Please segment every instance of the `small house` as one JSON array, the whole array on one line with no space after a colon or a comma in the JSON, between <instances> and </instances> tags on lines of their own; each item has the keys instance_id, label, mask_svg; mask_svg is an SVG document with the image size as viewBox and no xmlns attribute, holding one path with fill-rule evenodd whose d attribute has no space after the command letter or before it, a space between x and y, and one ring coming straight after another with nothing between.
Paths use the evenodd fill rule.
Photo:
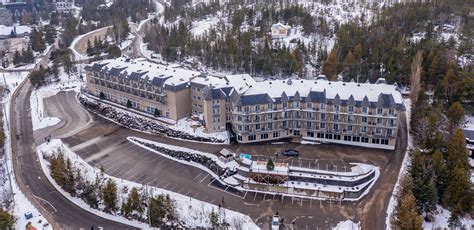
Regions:
<instances>
[{"instance_id":1,"label":"small house","mask_svg":"<svg viewBox=\"0 0 474 230\"><path fill-rule=\"evenodd\" d=\"M271 30L272 39L281 39L287 37L290 33L291 26L282 24L283 23L279 23L272 25Z\"/></svg>"}]
</instances>

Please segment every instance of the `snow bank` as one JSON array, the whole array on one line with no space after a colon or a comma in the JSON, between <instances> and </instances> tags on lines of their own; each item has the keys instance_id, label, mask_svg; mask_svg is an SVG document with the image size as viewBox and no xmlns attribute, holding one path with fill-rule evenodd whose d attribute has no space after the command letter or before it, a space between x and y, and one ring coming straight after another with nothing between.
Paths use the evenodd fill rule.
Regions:
<instances>
[{"instance_id":1,"label":"snow bank","mask_svg":"<svg viewBox=\"0 0 474 230\"><path fill-rule=\"evenodd\" d=\"M400 186L401 178L406 174L411 161L409 154L409 150L413 148L413 139L410 133L410 123L411 109L412 105L410 99L403 99L403 103L406 109L407 135L408 141L407 148L403 159L398 178L392 193L387 210L387 214L385 220L386 229L392 229L391 224L396 206L397 206L397 196L400 190Z\"/></svg>"},{"instance_id":2,"label":"snow bank","mask_svg":"<svg viewBox=\"0 0 474 230\"><path fill-rule=\"evenodd\" d=\"M93 209L84 202L78 198L73 197L62 190L51 177L49 171L48 162L44 160L43 155L50 155L59 148L64 149L65 156L71 160L75 168L80 169L85 179L91 181L101 174L100 170L91 166L78 156L58 139L53 139L49 144L45 143L37 147L37 151L41 160L42 167L49 179L62 194L81 207L99 216L123 223L142 228L150 228L147 224L129 220L122 217L109 214ZM215 213L219 209L218 206L203 202L187 196L177 193L154 187L147 187L153 195L166 194L170 196L175 201L176 207L176 212L180 220L184 222L189 228L203 227L207 228L211 227L209 220L209 215L214 209ZM230 229L259 229L259 227L252 221L250 217L234 211L223 209L225 216L227 222L231 225ZM107 175L103 175L107 179L113 179L117 184L117 191L121 193L124 187L131 188L135 187L143 189L143 185ZM126 197L125 194L119 194L119 205L122 195Z\"/></svg>"},{"instance_id":3,"label":"snow bank","mask_svg":"<svg viewBox=\"0 0 474 230\"><path fill-rule=\"evenodd\" d=\"M342 221L337 224L336 227L332 228L334 230L361 230L360 222L356 223L355 223L350 220L345 220L347 221Z\"/></svg>"},{"instance_id":4,"label":"snow bank","mask_svg":"<svg viewBox=\"0 0 474 230\"><path fill-rule=\"evenodd\" d=\"M4 104L5 108L3 116L3 127L5 136L4 141L5 157L6 155L5 164L2 166L10 169L4 173L11 175L11 184L8 177L6 177L5 186L0 187L1 193L9 194L13 194L13 214L16 219L15 229L25 229L25 226L30 222L38 229L50 230L52 227L31 202L26 197L19 188L16 182L13 171L12 164L11 136L9 132L9 127L7 121L9 121L10 99L12 94L8 94L4 100ZM4 73L5 75L6 84L10 92L14 92L16 89L27 76L28 72L18 72L16 73ZM33 218L26 220L24 214L29 211L32 214Z\"/></svg>"}]
</instances>

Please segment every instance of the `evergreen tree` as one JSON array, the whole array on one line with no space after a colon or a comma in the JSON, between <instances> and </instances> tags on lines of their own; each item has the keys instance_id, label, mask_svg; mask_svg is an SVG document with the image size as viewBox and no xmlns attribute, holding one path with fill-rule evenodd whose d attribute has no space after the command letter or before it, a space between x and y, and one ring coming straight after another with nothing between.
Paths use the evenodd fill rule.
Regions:
<instances>
[{"instance_id":1,"label":"evergreen tree","mask_svg":"<svg viewBox=\"0 0 474 230\"><path fill-rule=\"evenodd\" d=\"M453 130L460 127L462 125L464 117L464 109L460 102L454 102L448 109L447 114L446 114L449 121L450 122L451 130Z\"/></svg>"},{"instance_id":2,"label":"evergreen tree","mask_svg":"<svg viewBox=\"0 0 474 230\"><path fill-rule=\"evenodd\" d=\"M14 216L9 213L10 212L4 211L1 207L0 209L0 229L4 229L6 230L10 229L14 229L15 221Z\"/></svg>"},{"instance_id":3,"label":"evergreen tree","mask_svg":"<svg viewBox=\"0 0 474 230\"><path fill-rule=\"evenodd\" d=\"M104 206L104 211L110 213L114 213L117 209L117 186L115 182L111 179L108 179L104 187L102 189L102 195Z\"/></svg>"},{"instance_id":4,"label":"evergreen tree","mask_svg":"<svg viewBox=\"0 0 474 230\"><path fill-rule=\"evenodd\" d=\"M16 50L13 57L13 63L16 67L18 65L22 62L22 58L20 52L17 50Z\"/></svg>"},{"instance_id":5,"label":"evergreen tree","mask_svg":"<svg viewBox=\"0 0 474 230\"><path fill-rule=\"evenodd\" d=\"M470 212L472 208L473 202L473 192L471 189L470 180L468 172L460 166L452 169L450 173L450 179L447 186L446 192L445 201L451 211L451 215L449 221L449 225L453 227L460 227L460 218L465 214Z\"/></svg>"},{"instance_id":6,"label":"evergreen tree","mask_svg":"<svg viewBox=\"0 0 474 230\"><path fill-rule=\"evenodd\" d=\"M439 150L436 150L432 156L433 164L433 169L435 173L436 177L435 182L436 180L436 186L438 197L438 203L443 196L444 196L444 192L446 188L448 175L448 171L442 154Z\"/></svg>"},{"instance_id":7,"label":"evergreen tree","mask_svg":"<svg viewBox=\"0 0 474 230\"><path fill-rule=\"evenodd\" d=\"M57 35L57 32L54 26L52 25L46 25L44 26L45 36L45 41L50 45L54 43Z\"/></svg>"},{"instance_id":8,"label":"evergreen tree","mask_svg":"<svg viewBox=\"0 0 474 230\"><path fill-rule=\"evenodd\" d=\"M34 63L35 61L35 59L33 51L31 47L31 45L28 45L27 49L22 51L22 59L24 63Z\"/></svg>"},{"instance_id":9,"label":"evergreen tree","mask_svg":"<svg viewBox=\"0 0 474 230\"><path fill-rule=\"evenodd\" d=\"M135 187L131 189L127 203L128 201L130 204L131 210L138 212L140 214L142 214L144 212L144 208L141 201L141 196L137 188L135 188Z\"/></svg>"},{"instance_id":10,"label":"evergreen tree","mask_svg":"<svg viewBox=\"0 0 474 230\"><path fill-rule=\"evenodd\" d=\"M462 129L456 129L453 134L448 145L447 164L448 170L451 171L456 167L460 167L465 170L469 170L468 154L466 146L465 137ZM453 178L449 179L452 180Z\"/></svg>"},{"instance_id":11,"label":"evergreen tree","mask_svg":"<svg viewBox=\"0 0 474 230\"><path fill-rule=\"evenodd\" d=\"M131 108L133 106L130 100L127 100L126 106L128 107L126 108Z\"/></svg>"},{"instance_id":12,"label":"evergreen tree","mask_svg":"<svg viewBox=\"0 0 474 230\"><path fill-rule=\"evenodd\" d=\"M410 174L413 182L412 187L413 195L415 196L417 205L422 213L428 213L436 210L437 196L437 192L434 180L434 171L432 165L431 159L429 156L421 154L421 151L416 151L412 157L412 164L410 170Z\"/></svg>"},{"instance_id":13,"label":"evergreen tree","mask_svg":"<svg viewBox=\"0 0 474 230\"><path fill-rule=\"evenodd\" d=\"M416 205L416 201L411 190L408 190L406 194L403 194L399 200L398 205L396 209L396 214L397 218L396 222L396 226L400 229L421 230L423 221L422 216L418 214L418 209Z\"/></svg>"},{"instance_id":14,"label":"evergreen tree","mask_svg":"<svg viewBox=\"0 0 474 230\"><path fill-rule=\"evenodd\" d=\"M336 48L333 48L330 53L326 61L325 60L322 67L322 71L324 75L325 74L329 80L336 80L337 76L337 69L338 63L337 56L337 52Z\"/></svg>"},{"instance_id":15,"label":"evergreen tree","mask_svg":"<svg viewBox=\"0 0 474 230\"><path fill-rule=\"evenodd\" d=\"M267 165L266 166L267 170L272 171L274 168L274 164L272 160L270 158L267 162Z\"/></svg>"},{"instance_id":16,"label":"evergreen tree","mask_svg":"<svg viewBox=\"0 0 474 230\"><path fill-rule=\"evenodd\" d=\"M95 52L94 48L93 48L90 40L89 38L87 42L87 46L86 50L87 56L94 56Z\"/></svg>"},{"instance_id":17,"label":"evergreen tree","mask_svg":"<svg viewBox=\"0 0 474 230\"><path fill-rule=\"evenodd\" d=\"M107 49L108 56L111 58L117 58L121 56L121 51L119 47L115 45L109 45Z\"/></svg>"},{"instance_id":18,"label":"evergreen tree","mask_svg":"<svg viewBox=\"0 0 474 230\"><path fill-rule=\"evenodd\" d=\"M84 190L81 195L81 196L86 203L91 207L95 209L98 209L99 203L98 196L99 198L98 189L98 181L94 182L96 183L86 182L85 181Z\"/></svg>"}]
</instances>

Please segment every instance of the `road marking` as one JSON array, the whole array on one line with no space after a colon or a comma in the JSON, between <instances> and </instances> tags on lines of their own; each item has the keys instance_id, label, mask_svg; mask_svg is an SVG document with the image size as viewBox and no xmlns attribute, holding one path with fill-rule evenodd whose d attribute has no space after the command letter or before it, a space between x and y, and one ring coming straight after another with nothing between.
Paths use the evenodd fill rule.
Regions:
<instances>
[{"instance_id":1,"label":"road marking","mask_svg":"<svg viewBox=\"0 0 474 230\"><path fill-rule=\"evenodd\" d=\"M193 180L193 181L203 173L201 172L191 180Z\"/></svg>"},{"instance_id":2,"label":"road marking","mask_svg":"<svg viewBox=\"0 0 474 230\"><path fill-rule=\"evenodd\" d=\"M208 185L208 186L213 183L213 182L217 179L213 178Z\"/></svg>"},{"instance_id":3,"label":"road marking","mask_svg":"<svg viewBox=\"0 0 474 230\"><path fill-rule=\"evenodd\" d=\"M181 193L181 192L184 188L183 186L177 193Z\"/></svg>"},{"instance_id":4,"label":"road marking","mask_svg":"<svg viewBox=\"0 0 474 230\"><path fill-rule=\"evenodd\" d=\"M210 174L208 174L198 183L202 183Z\"/></svg>"},{"instance_id":5,"label":"road marking","mask_svg":"<svg viewBox=\"0 0 474 230\"><path fill-rule=\"evenodd\" d=\"M165 189L171 184L169 182L167 185L162 188Z\"/></svg>"},{"instance_id":6,"label":"road marking","mask_svg":"<svg viewBox=\"0 0 474 230\"><path fill-rule=\"evenodd\" d=\"M192 197L195 198L199 195L199 192L198 192Z\"/></svg>"}]
</instances>

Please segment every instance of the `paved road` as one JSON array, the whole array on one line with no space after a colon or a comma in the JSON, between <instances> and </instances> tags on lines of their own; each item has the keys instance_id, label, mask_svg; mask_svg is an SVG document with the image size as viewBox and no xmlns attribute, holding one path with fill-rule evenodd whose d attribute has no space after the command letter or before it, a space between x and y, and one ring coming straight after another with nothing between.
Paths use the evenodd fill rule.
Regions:
<instances>
[{"instance_id":1,"label":"paved road","mask_svg":"<svg viewBox=\"0 0 474 230\"><path fill-rule=\"evenodd\" d=\"M132 227L102 218L86 211L71 202L57 191L45 176L42 170L35 151L30 109L30 98L32 87L28 80L19 90L17 95L12 98L11 108L11 117L10 121L12 137L12 145L15 174L16 179L21 189L55 228L68 229L77 229L81 228L90 229L91 226L101 226L107 229L132 229Z\"/></svg>"},{"instance_id":2,"label":"paved road","mask_svg":"<svg viewBox=\"0 0 474 230\"><path fill-rule=\"evenodd\" d=\"M251 193L245 194L231 193L225 188L216 187L208 174L198 169L180 164L162 157L132 144L125 139L129 136L137 136L164 143L186 147L213 153L217 153L223 146L181 141L160 136L145 134L127 129L84 111L75 98L75 94L71 92L62 92L57 95L46 99L45 108L46 114L57 117L63 120L72 119L71 115L80 115L71 122L67 122L40 131L43 136L50 133L55 137L59 137L87 162L97 167L104 166L106 173L117 177L174 191L209 203L218 204L223 198L227 207L249 215L262 226L268 223L270 216L277 211L288 221L296 220L298 226L310 229L316 226L323 228L328 228L335 225L339 221L348 219L362 220L364 229L383 229L385 213L391 193L397 177L406 144L406 127L402 126L396 151L385 151L334 145L307 145L291 144L277 145L267 144L237 145L225 146L237 151L243 151L251 154L255 157L272 156L277 152L281 152L285 148L295 148L300 151L302 160L293 160L293 164L311 164L312 167L329 168L340 170L350 162L364 162L380 166L382 174L367 197L359 202L337 204L324 202L295 199L258 195ZM41 134L37 139L38 144L42 142ZM77 130L76 134L71 134L71 130ZM285 161L292 162L287 157Z\"/></svg>"}]
</instances>

